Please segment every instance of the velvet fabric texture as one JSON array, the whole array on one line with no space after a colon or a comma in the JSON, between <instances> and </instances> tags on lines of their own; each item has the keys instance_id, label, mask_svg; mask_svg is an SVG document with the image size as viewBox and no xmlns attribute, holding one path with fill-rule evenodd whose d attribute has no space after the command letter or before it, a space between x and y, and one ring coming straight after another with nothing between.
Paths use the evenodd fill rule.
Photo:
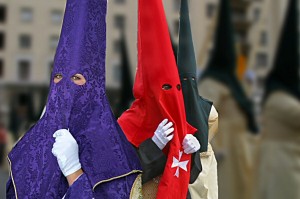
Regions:
<instances>
[{"instance_id":1,"label":"velvet fabric texture","mask_svg":"<svg viewBox=\"0 0 300 199\"><path fill-rule=\"evenodd\" d=\"M59 167L56 159L51 152L54 141L53 134L58 129L69 129L79 146L79 155L82 168L92 188L104 186L109 182L115 179L120 179L131 174L140 172L141 168L138 158L133 148L128 141L117 123L112 112L105 93L105 63L106 41L106 22L107 0L68 0L61 35L54 62L54 68L51 78L50 90L44 116L32 127L16 145L10 153L8 158L11 165L11 177L15 190L15 195L19 198L62 198L68 189L68 184ZM71 78L77 73L82 74L87 82L81 86L74 84ZM57 73L63 77L59 83L54 83L53 80Z\"/></svg>"}]
</instances>

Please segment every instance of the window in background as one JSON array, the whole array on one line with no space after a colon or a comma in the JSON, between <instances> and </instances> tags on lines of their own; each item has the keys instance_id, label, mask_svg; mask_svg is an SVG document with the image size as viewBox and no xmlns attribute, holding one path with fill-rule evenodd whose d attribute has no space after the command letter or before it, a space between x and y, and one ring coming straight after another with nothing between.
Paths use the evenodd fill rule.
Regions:
<instances>
[{"instance_id":1,"label":"window in background","mask_svg":"<svg viewBox=\"0 0 300 199\"><path fill-rule=\"evenodd\" d=\"M267 67L268 58L266 53L257 53L256 58L256 67L258 68L262 68Z\"/></svg>"},{"instance_id":2,"label":"window in background","mask_svg":"<svg viewBox=\"0 0 300 199\"><path fill-rule=\"evenodd\" d=\"M5 46L5 33L4 32L0 32L0 50L4 50Z\"/></svg>"},{"instance_id":3,"label":"window in background","mask_svg":"<svg viewBox=\"0 0 300 199\"><path fill-rule=\"evenodd\" d=\"M120 28L121 29L125 27L125 17L122 15L116 15L114 18L114 25L116 28Z\"/></svg>"},{"instance_id":4,"label":"window in background","mask_svg":"<svg viewBox=\"0 0 300 199\"><path fill-rule=\"evenodd\" d=\"M173 0L173 8L175 12L181 11L180 10L180 0Z\"/></svg>"},{"instance_id":5,"label":"window in background","mask_svg":"<svg viewBox=\"0 0 300 199\"><path fill-rule=\"evenodd\" d=\"M123 4L127 1L123 0L115 0L115 3L118 4Z\"/></svg>"},{"instance_id":6,"label":"window in background","mask_svg":"<svg viewBox=\"0 0 300 199\"><path fill-rule=\"evenodd\" d=\"M114 40L113 43L113 50L115 53L119 53L120 52L121 44L120 40Z\"/></svg>"},{"instance_id":7,"label":"window in background","mask_svg":"<svg viewBox=\"0 0 300 199\"><path fill-rule=\"evenodd\" d=\"M257 80L257 84L258 88L264 88L265 82L265 77L258 76L256 82Z\"/></svg>"},{"instance_id":8,"label":"window in background","mask_svg":"<svg viewBox=\"0 0 300 199\"><path fill-rule=\"evenodd\" d=\"M30 76L30 69L31 65L30 61L26 60L20 60L18 63L18 78L21 80L29 80Z\"/></svg>"},{"instance_id":9,"label":"window in background","mask_svg":"<svg viewBox=\"0 0 300 199\"><path fill-rule=\"evenodd\" d=\"M61 23L63 19L63 11L56 9L58 10L52 10L51 13L51 20L53 24L61 24Z\"/></svg>"},{"instance_id":10,"label":"window in background","mask_svg":"<svg viewBox=\"0 0 300 199\"><path fill-rule=\"evenodd\" d=\"M48 76L50 77L52 73L54 65L54 62L51 60L48 65L50 75Z\"/></svg>"},{"instance_id":11,"label":"window in background","mask_svg":"<svg viewBox=\"0 0 300 199\"><path fill-rule=\"evenodd\" d=\"M234 38L237 43L243 43L245 40L245 38L243 34L240 34L240 32L236 32L234 35Z\"/></svg>"},{"instance_id":12,"label":"window in background","mask_svg":"<svg viewBox=\"0 0 300 199\"><path fill-rule=\"evenodd\" d=\"M21 16L21 21L27 23L32 22L33 18L33 12L31 8L21 8L21 14L20 18Z\"/></svg>"},{"instance_id":13,"label":"window in background","mask_svg":"<svg viewBox=\"0 0 300 199\"><path fill-rule=\"evenodd\" d=\"M260 41L259 41L261 46L267 46L268 42L268 37L267 32L263 31L262 31L260 35Z\"/></svg>"},{"instance_id":14,"label":"window in background","mask_svg":"<svg viewBox=\"0 0 300 199\"><path fill-rule=\"evenodd\" d=\"M207 18L209 18L213 17L216 7L216 5L212 3L208 3L206 6L206 14Z\"/></svg>"},{"instance_id":15,"label":"window in background","mask_svg":"<svg viewBox=\"0 0 300 199\"><path fill-rule=\"evenodd\" d=\"M57 35L53 35L51 36L50 37L50 48L51 50L55 50L57 47L59 39L59 36Z\"/></svg>"},{"instance_id":16,"label":"window in background","mask_svg":"<svg viewBox=\"0 0 300 199\"><path fill-rule=\"evenodd\" d=\"M173 28L174 34L175 35L179 35L179 20L174 20L173 25L174 23L174 30Z\"/></svg>"},{"instance_id":17,"label":"window in background","mask_svg":"<svg viewBox=\"0 0 300 199\"><path fill-rule=\"evenodd\" d=\"M32 40L30 35L28 34L21 34L19 37L19 47L22 49L27 49L31 48L31 46Z\"/></svg>"},{"instance_id":18,"label":"window in background","mask_svg":"<svg viewBox=\"0 0 300 199\"><path fill-rule=\"evenodd\" d=\"M6 6L4 5L0 5L0 23L5 23L6 21Z\"/></svg>"},{"instance_id":19,"label":"window in background","mask_svg":"<svg viewBox=\"0 0 300 199\"><path fill-rule=\"evenodd\" d=\"M50 73L52 73L54 66L54 61L51 60L49 63L49 65L48 65Z\"/></svg>"},{"instance_id":20,"label":"window in background","mask_svg":"<svg viewBox=\"0 0 300 199\"><path fill-rule=\"evenodd\" d=\"M242 22L246 21L246 20L245 16L246 18L245 11L243 10L235 10L232 14L232 19L234 23L237 22Z\"/></svg>"},{"instance_id":21,"label":"window in background","mask_svg":"<svg viewBox=\"0 0 300 199\"><path fill-rule=\"evenodd\" d=\"M0 77L1 79L4 75L4 62L1 58L0 60Z\"/></svg>"},{"instance_id":22,"label":"window in background","mask_svg":"<svg viewBox=\"0 0 300 199\"><path fill-rule=\"evenodd\" d=\"M258 22L258 21L260 17L261 12L259 8L255 8L253 12L253 20L254 22Z\"/></svg>"},{"instance_id":23,"label":"window in background","mask_svg":"<svg viewBox=\"0 0 300 199\"><path fill-rule=\"evenodd\" d=\"M113 66L113 79L116 83L120 83L121 81L121 69L120 64L116 63L114 63Z\"/></svg>"}]
</instances>

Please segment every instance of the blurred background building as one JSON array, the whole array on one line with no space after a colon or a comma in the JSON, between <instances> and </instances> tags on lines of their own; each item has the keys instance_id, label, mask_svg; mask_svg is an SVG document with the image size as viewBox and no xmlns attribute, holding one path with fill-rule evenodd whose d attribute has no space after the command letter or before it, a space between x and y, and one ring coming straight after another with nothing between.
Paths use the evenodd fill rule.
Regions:
<instances>
[{"instance_id":1,"label":"blurred background building","mask_svg":"<svg viewBox=\"0 0 300 199\"><path fill-rule=\"evenodd\" d=\"M263 93L263 87L265 82L265 78L269 71L272 65L274 57L275 51L277 45L286 8L288 1L276 0L265 0L261 1L253 1L252 8L253 12L249 14L253 20L253 24L248 34L248 39L251 45L251 50L249 56L248 68L252 70L256 76L255 79L253 98L254 102L258 105L260 104Z\"/></svg>"},{"instance_id":2,"label":"blurred background building","mask_svg":"<svg viewBox=\"0 0 300 199\"><path fill-rule=\"evenodd\" d=\"M0 109L3 120L8 124L11 107L25 104L31 104L30 110L34 116L39 113L46 99L53 59L59 36L64 12L65 0L54 0L50 1L28 0L21 1L13 0L0 0L0 92ZM286 1L274 0L232 0L233 12L233 18L236 29L236 43L239 54L244 54L246 61L240 72L244 74L247 69L253 70L257 73L258 87L260 87L272 61L273 50L276 45L278 33L285 8ZM137 1L123 0L111 0L109 3L107 23L107 90L111 99L117 100L121 84L121 66L120 57L121 30L125 28L127 47L132 75L134 79L136 65L137 9ZM208 0L202 1L190 0L191 14L191 20L194 35L195 49L198 59L199 70L204 68L211 49L215 22L218 5L218 0ZM171 36L176 46L178 40L178 35L180 0L164 0L165 7Z\"/></svg>"},{"instance_id":3,"label":"blurred background building","mask_svg":"<svg viewBox=\"0 0 300 199\"><path fill-rule=\"evenodd\" d=\"M47 97L51 71L53 66L53 60L59 37L64 12L65 0L0 0L0 120L15 139L28 128L30 124L37 120L46 101ZM235 26L235 35L239 58L239 76L247 88L249 94L259 105L263 92L264 79L271 66L286 5L288 0L231 0L233 11L233 18ZM106 72L107 92L113 107L120 103L121 75L121 29L125 30L127 50L131 71L131 78L134 80L137 60L137 0L109 0L107 22L107 67ZM195 50L200 74L204 67L212 49L212 41L219 0L190 0L190 11ZM175 45L178 41L179 16L180 0L163 0L169 25L170 34Z\"/></svg>"},{"instance_id":4,"label":"blurred background building","mask_svg":"<svg viewBox=\"0 0 300 199\"><path fill-rule=\"evenodd\" d=\"M0 111L3 120L7 125L15 136L24 124L35 120L38 113L44 105L47 96L47 92L49 84L49 79L56 47L58 42L64 10L64 6L65 2L60 0L46 1L11 1L1 0L0 8L1 12L0 33L0 44L1 48L0 53Z\"/></svg>"}]
</instances>

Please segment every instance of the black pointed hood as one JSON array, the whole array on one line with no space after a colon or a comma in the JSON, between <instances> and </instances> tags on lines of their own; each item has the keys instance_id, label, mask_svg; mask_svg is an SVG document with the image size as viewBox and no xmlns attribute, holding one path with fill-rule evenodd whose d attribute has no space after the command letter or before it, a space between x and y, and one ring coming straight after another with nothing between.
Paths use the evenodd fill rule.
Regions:
<instances>
[{"instance_id":1,"label":"black pointed hood","mask_svg":"<svg viewBox=\"0 0 300 199\"><path fill-rule=\"evenodd\" d=\"M206 151L208 142L208 128L207 124L210 111L212 103L202 99L203 98L199 97L196 79L196 70L197 68L195 55L194 50L192 35L189 15L188 0L181 0L180 19L179 38L179 42L177 58L177 63L183 91L185 106L187 117L187 121L192 125L198 129L198 131L195 135L200 142L201 146L201 152Z\"/></svg>"},{"instance_id":2,"label":"black pointed hood","mask_svg":"<svg viewBox=\"0 0 300 199\"><path fill-rule=\"evenodd\" d=\"M121 79L121 91L120 102L117 109L116 116L119 117L123 112L129 108L131 103L134 99L132 90L133 86L131 75L129 58L126 43L126 39L124 30L122 30L121 35L121 41L120 45L121 49L121 72L122 70Z\"/></svg>"},{"instance_id":3,"label":"black pointed hood","mask_svg":"<svg viewBox=\"0 0 300 199\"><path fill-rule=\"evenodd\" d=\"M300 81L299 58L299 31L298 8L298 4L297 0L290 0L287 10L285 20L282 27L282 30L276 54L274 63L273 68L267 78L266 85L266 91L265 100L273 92L278 90L282 90L287 92L296 97L300 100Z\"/></svg>"},{"instance_id":4,"label":"black pointed hood","mask_svg":"<svg viewBox=\"0 0 300 199\"><path fill-rule=\"evenodd\" d=\"M177 60L177 64L179 69L180 75L180 76L191 77L195 78L196 80L196 61L193 43L193 41L190 22L189 14L188 1L186 0L181 0L180 17L179 38L179 44Z\"/></svg>"},{"instance_id":5,"label":"black pointed hood","mask_svg":"<svg viewBox=\"0 0 300 199\"><path fill-rule=\"evenodd\" d=\"M246 117L247 117L249 130L253 132L257 132L258 130L255 120L254 112L252 103L247 97L236 75L236 69L237 63L235 47L234 42L234 30L232 21L231 16L231 9L229 0L220 0L219 9L218 19L218 23L216 29L215 37L214 46L208 65L204 72L202 76L202 80L206 78L211 78L215 79L228 86L233 96L237 102L242 111L244 112Z\"/></svg>"},{"instance_id":6,"label":"black pointed hood","mask_svg":"<svg viewBox=\"0 0 300 199\"><path fill-rule=\"evenodd\" d=\"M214 70L218 72L230 73L235 74L236 66L236 54L234 38L234 29L232 21L231 13L231 9L229 0L220 0L219 9L218 19L218 23L216 28L214 44L214 48L212 52L211 57L208 64L208 70Z\"/></svg>"},{"instance_id":7,"label":"black pointed hood","mask_svg":"<svg viewBox=\"0 0 300 199\"><path fill-rule=\"evenodd\" d=\"M179 72L182 88L184 99L187 122L196 128L197 128L197 132L194 135L199 141L201 145L200 151L194 154L193 158L190 183L194 182L198 176L198 175L201 170L201 165L200 160L199 153L207 151L208 141L208 120L212 104L212 103L204 99L199 96L198 91L196 77L196 70L197 68L194 50L192 35L189 16L188 0L181 0L180 17L179 37L179 41L177 59L177 64Z\"/></svg>"}]
</instances>

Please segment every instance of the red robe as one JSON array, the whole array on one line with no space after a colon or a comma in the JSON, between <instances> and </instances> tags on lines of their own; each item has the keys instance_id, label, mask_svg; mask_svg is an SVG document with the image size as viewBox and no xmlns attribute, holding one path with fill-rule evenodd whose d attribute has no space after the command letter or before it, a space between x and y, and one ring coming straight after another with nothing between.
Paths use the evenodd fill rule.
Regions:
<instances>
[{"instance_id":1,"label":"red robe","mask_svg":"<svg viewBox=\"0 0 300 199\"><path fill-rule=\"evenodd\" d=\"M139 0L138 21L138 66L133 91L135 100L129 110L123 113L118 121L129 141L137 147L145 140L152 137L159 123L166 118L173 122L174 126L174 137L170 143L163 149L167 157L167 162L158 189L157 198L171 199L180 199L186 198L190 175L190 169L191 155L185 154L182 148L182 143L186 134L192 134L197 130L186 122L185 108L178 71L175 60L169 35L167 23L163 7L162 0ZM162 88L167 85L171 89L166 90Z\"/></svg>"}]
</instances>

